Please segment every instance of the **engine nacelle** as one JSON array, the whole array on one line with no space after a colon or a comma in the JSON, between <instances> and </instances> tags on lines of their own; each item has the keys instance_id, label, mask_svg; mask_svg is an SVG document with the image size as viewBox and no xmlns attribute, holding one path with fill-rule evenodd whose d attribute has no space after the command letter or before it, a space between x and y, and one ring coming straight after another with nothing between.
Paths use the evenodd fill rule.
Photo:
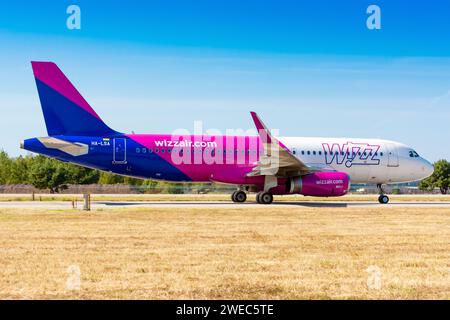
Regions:
<instances>
[{"instance_id":1,"label":"engine nacelle","mask_svg":"<svg viewBox=\"0 0 450 320\"><path fill-rule=\"evenodd\" d=\"M286 180L286 193L297 193L309 196L325 197L334 196L340 196L345 195L348 191L350 186L349 177L345 172L316 172L303 176L291 178Z\"/></svg>"}]
</instances>

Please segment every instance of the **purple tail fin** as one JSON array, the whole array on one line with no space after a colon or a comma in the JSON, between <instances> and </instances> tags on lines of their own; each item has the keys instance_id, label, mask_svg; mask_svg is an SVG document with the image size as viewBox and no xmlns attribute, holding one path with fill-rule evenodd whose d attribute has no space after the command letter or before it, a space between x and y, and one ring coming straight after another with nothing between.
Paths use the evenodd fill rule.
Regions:
<instances>
[{"instance_id":1,"label":"purple tail fin","mask_svg":"<svg viewBox=\"0 0 450 320\"><path fill-rule=\"evenodd\" d=\"M106 125L57 66L52 62L31 62L34 74L47 129L49 136L60 135L102 136L112 135L118 133Z\"/></svg>"}]
</instances>

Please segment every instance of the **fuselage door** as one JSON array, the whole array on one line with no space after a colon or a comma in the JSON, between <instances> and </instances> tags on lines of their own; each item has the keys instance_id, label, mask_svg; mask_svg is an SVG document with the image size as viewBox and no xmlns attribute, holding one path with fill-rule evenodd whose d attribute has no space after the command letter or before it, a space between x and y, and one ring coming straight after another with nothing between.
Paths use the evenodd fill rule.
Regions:
<instances>
[{"instance_id":1,"label":"fuselage door","mask_svg":"<svg viewBox=\"0 0 450 320\"><path fill-rule=\"evenodd\" d=\"M127 162L126 159L126 139L124 138L114 138L113 143L113 163L116 164L123 164Z\"/></svg>"},{"instance_id":2,"label":"fuselage door","mask_svg":"<svg viewBox=\"0 0 450 320\"><path fill-rule=\"evenodd\" d=\"M396 146L392 144L387 144L388 162L388 167L398 167L399 165L399 161L398 152Z\"/></svg>"}]
</instances>

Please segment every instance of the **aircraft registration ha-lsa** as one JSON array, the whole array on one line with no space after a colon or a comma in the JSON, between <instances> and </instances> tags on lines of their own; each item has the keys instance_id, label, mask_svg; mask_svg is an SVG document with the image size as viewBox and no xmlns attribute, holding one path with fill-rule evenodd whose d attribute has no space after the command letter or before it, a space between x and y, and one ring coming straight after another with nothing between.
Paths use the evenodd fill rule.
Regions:
<instances>
[{"instance_id":1,"label":"aircraft registration ha-lsa","mask_svg":"<svg viewBox=\"0 0 450 320\"><path fill-rule=\"evenodd\" d=\"M408 182L423 179L433 174L433 166L410 147L397 142L377 139L283 137L274 137L255 112L250 112L258 134L253 136L199 135L143 134L126 134L115 131L106 125L56 65L51 62L31 62L47 130L49 136L33 138L22 141L21 148L60 160L91 168L139 178L181 182L212 182L236 185L236 190L231 197L234 202L246 202L248 192L257 192L257 203L272 204L273 195L300 194L319 197L342 196L347 194L351 183L377 185L380 194L379 203L388 203L389 199L382 191L382 184Z\"/></svg>"}]
</instances>

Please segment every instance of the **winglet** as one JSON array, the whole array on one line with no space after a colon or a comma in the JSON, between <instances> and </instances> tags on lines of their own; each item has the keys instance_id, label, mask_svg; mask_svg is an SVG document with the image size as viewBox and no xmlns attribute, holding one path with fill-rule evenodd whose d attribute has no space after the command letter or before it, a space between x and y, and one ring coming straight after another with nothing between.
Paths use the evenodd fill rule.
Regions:
<instances>
[{"instance_id":1,"label":"winglet","mask_svg":"<svg viewBox=\"0 0 450 320\"><path fill-rule=\"evenodd\" d=\"M258 163L247 176L296 176L311 172L311 168L298 159L290 150L274 137L273 137L268 129L255 112L250 112L258 132L258 134L263 145L264 151L264 156L261 156Z\"/></svg>"},{"instance_id":2,"label":"winglet","mask_svg":"<svg viewBox=\"0 0 450 320\"><path fill-rule=\"evenodd\" d=\"M259 117L256 112L251 111L250 113L251 115L259 135L263 142L264 143L271 144L273 139L270 132L264 124Z\"/></svg>"}]
</instances>

